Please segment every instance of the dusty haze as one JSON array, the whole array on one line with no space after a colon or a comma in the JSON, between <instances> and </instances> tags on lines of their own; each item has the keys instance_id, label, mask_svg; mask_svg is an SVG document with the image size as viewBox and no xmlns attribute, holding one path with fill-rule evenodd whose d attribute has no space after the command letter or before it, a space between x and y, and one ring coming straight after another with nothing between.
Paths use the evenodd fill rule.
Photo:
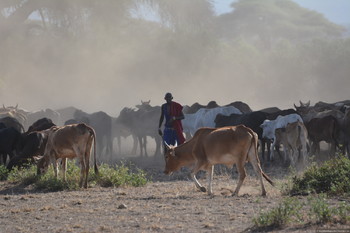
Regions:
<instances>
[{"instance_id":1,"label":"dusty haze","mask_svg":"<svg viewBox=\"0 0 350 233\"><path fill-rule=\"evenodd\" d=\"M215 15L211 1L116 1L105 1L100 4L83 2L71 6L67 0L61 5L57 3L49 6L35 7L32 14L22 21L10 21L15 12L23 9L31 0L23 1L20 5L10 7L4 3L0 4L2 16L0 23L1 42L0 49L0 102L5 105L17 105L28 110L38 110L44 108L56 109L69 106L74 106L88 112L104 111L116 117L124 106L131 107L143 101L151 100L151 105L161 105L165 92L172 92L175 101L190 105L196 102L206 104L213 99L222 105L237 101L242 101L250 105L253 110L274 106L282 108L290 108L300 100L314 103L318 101L333 102L349 99L348 89L350 85L349 70L349 43L340 43L348 47L341 58L331 59L333 50L328 40L349 40L336 33L334 37L319 36L327 41L325 46L328 50L323 54L318 50L303 61L297 58L304 57L300 52L293 59L289 59L291 52L295 50L301 51L300 43L290 42L288 38L274 41L268 49L259 42L255 35L242 37L236 33L232 36L224 33L232 30L227 22L238 18L231 18L232 12L220 17ZM325 65L315 65L313 58L326 57L316 61L335 63L324 70L318 70ZM270 38L281 38L279 34L273 34ZM282 56L287 47L288 55ZM275 58L286 57L285 61ZM42 9L42 15L39 14L38 8Z\"/></svg>"}]
</instances>

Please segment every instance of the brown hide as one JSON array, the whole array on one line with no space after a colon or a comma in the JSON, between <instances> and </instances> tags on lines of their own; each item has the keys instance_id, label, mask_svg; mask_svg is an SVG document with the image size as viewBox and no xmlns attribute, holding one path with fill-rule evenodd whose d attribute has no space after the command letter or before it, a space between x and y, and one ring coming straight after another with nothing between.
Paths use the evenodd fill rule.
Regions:
<instances>
[{"instance_id":1,"label":"brown hide","mask_svg":"<svg viewBox=\"0 0 350 233\"><path fill-rule=\"evenodd\" d=\"M63 165L63 179L65 179L66 161L67 158L73 159L74 158L78 158L81 165L81 172L80 187L82 187L84 181L84 187L87 188L87 183L89 168L89 162L92 146L94 146L94 161L95 173L98 173L98 170L96 162L96 148L95 133L93 129L85 124L76 124L59 127L53 127L49 129L49 132L46 146L43 158L39 161L38 166L38 174L44 173L51 162L54 166L55 175L57 178L58 170L57 159L62 159Z\"/></svg>"},{"instance_id":2,"label":"brown hide","mask_svg":"<svg viewBox=\"0 0 350 233\"><path fill-rule=\"evenodd\" d=\"M209 172L209 187L208 194L212 195L211 185L211 181L213 173L213 166L216 164L223 164L230 167L234 164L236 164L240 177L239 182L233 195L237 195L246 175L244 166L247 161L251 163L261 182L262 191L262 195L266 195L265 187L262 181L262 176L272 184L273 182L262 172L257 152L257 134L250 129L242 125L237 126L217 128L200 128L195 134L192 139L177 147L169 147L165 155L165 173L170 174L175 171L179 170L182 166L192 167L191 176L197 187L202 191L207 191L198 181L194 175L200 170L203 170Z\"/></svg>"}]
</instances>

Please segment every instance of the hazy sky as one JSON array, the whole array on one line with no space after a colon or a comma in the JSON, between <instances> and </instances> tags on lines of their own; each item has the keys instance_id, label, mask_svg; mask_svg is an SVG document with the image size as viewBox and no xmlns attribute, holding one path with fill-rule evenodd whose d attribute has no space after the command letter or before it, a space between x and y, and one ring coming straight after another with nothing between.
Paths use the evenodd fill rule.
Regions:
<instances>
[{"instance_id":1,"label":"hazy sky","mask_svg":"<svg viewBox=\"0 0 350 233\"><path fill-rule=\"evenodd\" d=\"M344 80L340 83L332 83L327 80L318 81L316 77L296 77L303 82L301 88L290 89L286 90L281 88L280 81L288 84L294 82L293 71L285 71L274 81L268 74L257 81L256 75L239 71L239 62L235 62L235 56L227 55L225 50L212 53L213 60L209 67L197 67L198 60L207 54L202 53L201 47L195 45L201 43L202 36L194 39L180 37L180 43L169 40L169 35L153 26L154 21L142 26L131 27L128 36L123 37L119 30L114 34L93 33L95 41L83 40L86 44L65 38L61 41L55 40L54 45L43 37L35 38L29 45L26 39L19 50L17 45L0 46L3 69L9 68L11 74L0 78L0 94L1 104L8 105L18 105L29 110L37 110L48 107L55 109L70 106L74 106L88 112L104 111L116 117L123 107L132 107L144 101L151 100L151 105L162 105L165 92L173 92L174 100L181 103L190 105L196 102L206 104L214 99L218 104L223 105L236 101L242 101L246 103L254 110L274 106L281 108L292 108L294 103L311 100L312 105L317 101L334 102L350 98L346 89L350 86L350 81ZM325 13L329 19L335 22L350 22L350 0L294 0L302 6ZM218 14L233 11L229 6L232 0L214 0ZM194 16L196 11L187 7L190 0L182 0L184 4L179 6L179 12ZM145 37L149 28L155 31L152 37ZM230 51L236 56L250 56L245 54ZM110 15L115 15L114 9L110 9ZM272 66L270 70L275 70L276 66ZM333 84L333 89L327 88ZM7 62L9 56L13 58ZM30 49L35 47L35 52ZM284 74L289 72L289 76ZM336 88L337 93L333 92Z\"/></svg>"}]
</instances>

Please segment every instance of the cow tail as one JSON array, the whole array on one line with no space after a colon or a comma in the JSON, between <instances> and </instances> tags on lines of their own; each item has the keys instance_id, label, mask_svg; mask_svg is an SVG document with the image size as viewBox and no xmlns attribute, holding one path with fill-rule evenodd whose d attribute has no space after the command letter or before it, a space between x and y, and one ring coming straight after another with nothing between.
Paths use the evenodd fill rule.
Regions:
<instances>
[{"instance_id":1,"label":"cow tail","mask_svg":"<svg viewBox=\"0 0 350 233\"><path fill-rule=\"evenodd\" d=\"M258 165L259 166L263 177L273 186L275 186L274 182L264 173L260 166L260 162L258 154L258 137L256 133L254 131L250 130L251 136L252 134L252 139L251 146L249 150L250 150L254 149L255 151L256 158Z\"/></svg>"},{"instance_id":2,"label":"cow tail","mask_svg":"<svg viewBox=\"0 0 350 233\"><path fill-rule=\"evenodd\" d=\"M95 130L91 127L86 125L93 139L94 145L93 144L94 148L94 170L95 174L98 174L99 173L97 164L96 155L96 135Z\"/></svg>"}]
</instances>

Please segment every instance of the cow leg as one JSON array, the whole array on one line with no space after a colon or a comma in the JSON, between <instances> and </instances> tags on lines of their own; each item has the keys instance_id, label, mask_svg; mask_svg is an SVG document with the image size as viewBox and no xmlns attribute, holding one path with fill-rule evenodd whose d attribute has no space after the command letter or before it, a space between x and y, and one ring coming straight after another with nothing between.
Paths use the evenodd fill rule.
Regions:
<instances>
[{"instance_id":1,"label":"cow leg","mask_svg":"<svg viewBox=\"0 0 350 233\"><path fill-rule=\"evenodd\" d=\"M195 185L200 191L205 192L206 192L206 188L202 186L199 182L196 177L196 173L198 172L198 169L194 169L196 168L192 169L192 170L190 174L191 179L195 182Z\"/></svg>"},{"instance_id":2,"label":"cow leg","mask_svg":"<svg viewBox=\"0 0 350 233\"><path fill-rule=\"evenodd\" d=\"M62 166L62 173L63 181L66 182L66 177L67 163L67 158L62 158L62 162L61 160Z\"/></svg>"},{"instance_id":3,"label":"cow leg","mask_svg":"<svg viewBox=\"0 0 350 233\"><path fill-rule=\"evenodd\" d=\"M132 155L136 155L137 145L138 140L136 136L133 134L132 133L133 143L133 147L131 153Z\"/></svg>"},{"instance_id":4,"label":"cow leg","mask_svg":"<svg viewBox=\"0 0 350 233\"><path fill-rule=\"evenodd\" d=\"M58 177L58 166L57 161L55 158L52 162L54 170L56 180Z\"/></svg>"},{"instance_id":5,"label":"cow leg","mask_svg":"<svg viewBox=\"0 0 350 233\"><path fill-rule=\"evenodd\" d=\"M276 142L276 137L273 141L273 142L270 146L270 154L269 152L270 160L269 158L270 161L274 160L274 150Z\"/></svg>"},{"instance_id":6,"label":"cow leg","mask_svg":"<svg viewBox=\"0 0 350 233\"><path fill-rule=\"evenodd\" d=\"M208 174L208 195L213 195L212 190L212 181L213 177L214 167L212 164L207 170Z\"/></svg>"},{"instance_id":7,"label":"cow leg","mask_svg":"<svg viewBox=\"0 0 350 233\"><path fill-rule=\"evenodd\" d=\"M246 171L244 165L245 161L241 160L243 161L239 161L239 163L237 163L236 168L237 166L237 170L239 174L239 180L236 188L233 194L231 195L234 196L238 196L239 191L244 180L246 176Z\"/></svg>"},{"instance_id":8,"label":"cow leg","mask_svg":"<svg viewBox=\"0 0 350 233\"><path fill-rule=\"evenodd\" d=\"M264 186L262 174L262 170L258 159L257 158L256 154L255 156L255 151L252 145L248 153L248 159L252 165L254 170L260 181L261 185L262 192L262 196L266 196L266 191ZM246 173L244 165L245 161L242 161L240 168L237 164L238 171L240 175L240 180L238 184L234 194L238 195L238 192L243 182L246 175ZM241 179L241 175L242 173L242 177Z\"/></svg>"}]
</instances>

